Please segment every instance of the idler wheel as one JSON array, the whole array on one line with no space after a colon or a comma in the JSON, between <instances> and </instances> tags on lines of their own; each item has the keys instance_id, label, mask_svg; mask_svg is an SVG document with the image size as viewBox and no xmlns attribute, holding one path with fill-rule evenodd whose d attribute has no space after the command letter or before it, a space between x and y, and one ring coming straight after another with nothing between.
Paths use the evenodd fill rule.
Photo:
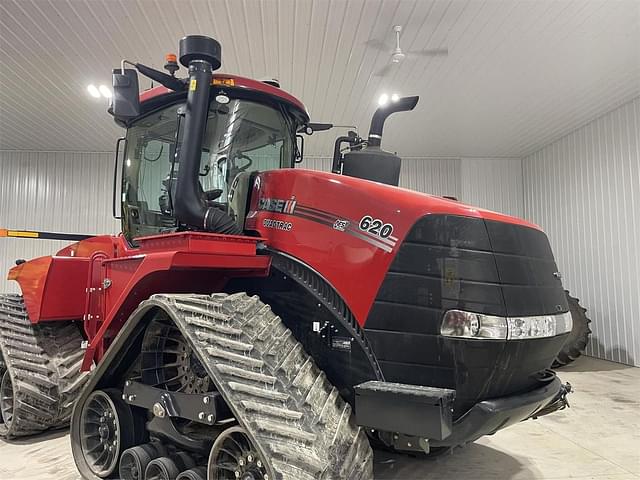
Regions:
<instances>
[{"instance_id":1,"label":"idler wheel","mask_svg":"<svg viewBox=\"0 0 640 480\"><path fill-rule=\"evenodd\" d=\"M3 375L1 375L0 390L0 423L3 423L8 430L11 427L11 423L13 419L14 405L14 395L13 386L9 371L5 370Z\"/></svg>"},{"instance_id":2,"label":"idler wheel","mask_svg":"<svg viewBox=\"0 0 640 480\"><path fill-rule=\"evenodd\" d=\"M133 417L129 406L122 401L120 392L109 388L108 390L97 390L91 393L82 407L80 418L80 443L82 456L91 472L98 477L105 478L111 475L117 467L120 453L134 443L135 434Z\"/></svg>"},{"instance_id":3,"label":"idler wheel","mask_svg":"<svg viewBox=\"0 0 640 480\"><path fill-rule=\"evenodd\" d=\"M208 480L226 480L230 479L251 480L266 480L276 478L268 470L267 464L251 441L245 430L238 426L227 429L220 433L211 449L208 465Z\"/></svg>"}]
</instances>

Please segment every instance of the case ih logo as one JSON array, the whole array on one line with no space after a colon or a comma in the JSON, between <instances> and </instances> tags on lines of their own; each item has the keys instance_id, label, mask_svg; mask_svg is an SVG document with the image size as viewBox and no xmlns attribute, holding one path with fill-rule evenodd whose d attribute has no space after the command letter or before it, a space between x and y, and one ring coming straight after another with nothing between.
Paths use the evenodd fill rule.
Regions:
<instances>
[{"instance_id":1,"label":"case ih logo","mask_svg":"<svg viewBox=\"0 0 640 480\"><path fill-rule=\"evenodd\" d=\"M278 213L293 214L295 210L297 202L295 199L285 200L281 199L261 198L259 201L259 210L261 210Z\"/></svg>"}]
</instances>

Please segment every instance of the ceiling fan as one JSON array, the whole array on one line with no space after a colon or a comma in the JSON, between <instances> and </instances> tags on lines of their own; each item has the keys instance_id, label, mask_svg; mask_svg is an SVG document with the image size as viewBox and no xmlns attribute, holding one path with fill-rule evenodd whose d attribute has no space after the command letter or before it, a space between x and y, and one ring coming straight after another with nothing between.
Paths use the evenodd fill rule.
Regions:
<instances>
[{"instance_id":1,"label":"ceiling fan","mask_svg":"<svg viewBox=\"0 0 640 480\"><path fill-rule=\"evenodd\" d=\"M379 40L374 39L366 42L367 45L381 51L391 51L390 62L382 68L375 72L375 76L384 76L391 72L394 67L404 61L407 57L424 56L444 56L448 55L448 48L429 49L405 51L400 47L400 36L403 27L400 25L396 25L392 28L395 33L395 48L391 49L389 45Z\"/></svg>"}]
</instances>

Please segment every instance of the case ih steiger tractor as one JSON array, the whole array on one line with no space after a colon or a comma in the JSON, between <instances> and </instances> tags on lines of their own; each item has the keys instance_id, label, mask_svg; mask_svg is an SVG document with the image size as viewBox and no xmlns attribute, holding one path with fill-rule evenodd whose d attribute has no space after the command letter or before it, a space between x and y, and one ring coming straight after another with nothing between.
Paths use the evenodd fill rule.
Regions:
<instances>
[{"instance_id":1,"label":"case ih steiger tractor","mask_svg":"<svg viewBox=\"0 0 640 480\"><path fill-rule=\"evenodd\" d=\"M72 456L84 478L163 479L363 479L372 477L372 444L399 451L436 454L518 422L565 408L568 389L550 369L572 326L568 303L547 238L539 228L522 220L399 188L400 158L380 149L383 124L390 113L414 109L418 97L406 97L381 108L374 114L368 139L341 136L336 143L333 174L294 168L301 154L296 134L314 128L301 102L273 85L235 76L212 74L220 65L220 45L209 37L191 36L180 40L180 62L189 69L187 79L176 78L176 58L167 61L169 74L126 61L113 73L114 93L110 112L127 131L116 150L116 177L119 151L123 151L120 195L122 235L89 237L50 256L23 262L12 269L9 276L20 284L23 297L3 295L0 344L3 356L2 405L4 435L19 436L66 422L76 401L71 421ZM137 72L162 84L139 95Z\"/></svg>"}]
</instances>

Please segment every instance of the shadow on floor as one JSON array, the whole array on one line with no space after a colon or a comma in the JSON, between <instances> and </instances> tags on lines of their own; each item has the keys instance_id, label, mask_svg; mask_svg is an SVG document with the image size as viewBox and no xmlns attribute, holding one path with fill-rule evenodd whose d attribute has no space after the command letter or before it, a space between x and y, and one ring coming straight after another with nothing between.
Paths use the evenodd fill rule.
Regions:
<instances>
[{"instance_id":1,"label":"shadow on floor","mask_svg":"<svg viewBox=\"0 0 640 480\"><path fill-rule=\"evenodd\" d=\"M3 442L16 445L31 445L36 444L63 437L68 434L68 428L63 428L61 429L53 430L37 435L29 436L21 438L21 437L13 439L2 439Z\"/></svg>"},{"instance_id":2,"label":"shadow on floor","mask_svg":"<svg viewBox=\"0 0 640 480\"><path fill-rule=\"evenodd\" d=\"M416 457L376 450L374 464L374 476L376 480L390 480L394 479L411 480L478 480L483 479L508 480L516 477L520 480L539 478L539 472L530 465L524 465L518 459L493 448L479 444L472 444L462 448L456 448L452 453L432 460L424 457Z\"/></svg>"},{"instance_id":3,"label":"shadow on floor","mask_svg":"<svg viewBox=\"0 0 640 480\"><path fill-rule=\"evenodd\" d=\"M608 371L623 370L633 368L629 365L601 359L597 359L593 357L582 356L569 365L557 369L560 372L591 372Z\"/></svg>"}]
</instances>

